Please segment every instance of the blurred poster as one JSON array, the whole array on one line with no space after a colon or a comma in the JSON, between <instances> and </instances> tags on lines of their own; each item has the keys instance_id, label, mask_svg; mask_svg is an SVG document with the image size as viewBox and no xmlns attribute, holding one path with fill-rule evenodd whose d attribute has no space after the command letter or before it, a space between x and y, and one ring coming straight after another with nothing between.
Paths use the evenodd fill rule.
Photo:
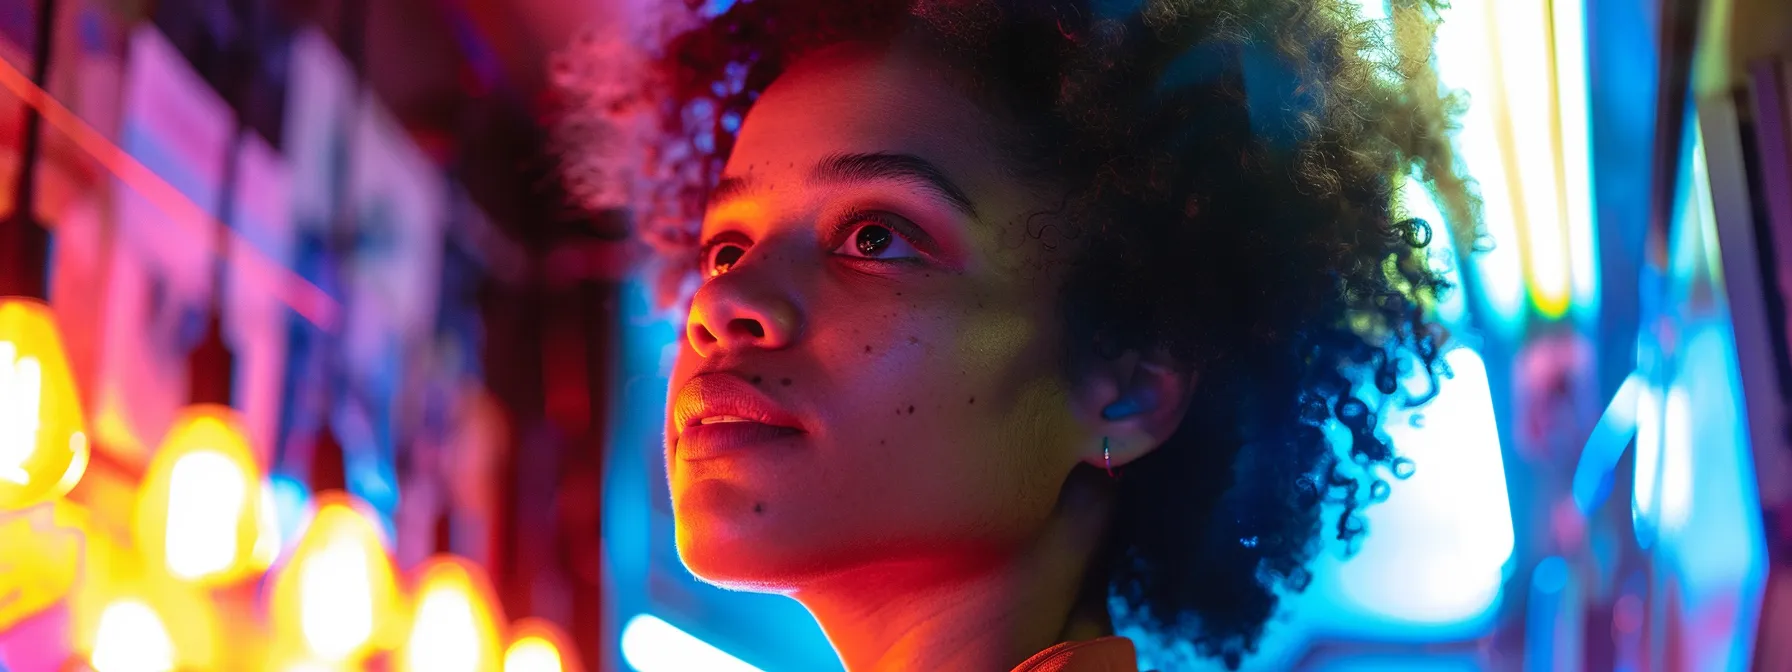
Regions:
<instances>
[{"instance_id":1,"label":"blurred poster","mask_svg":"<svg viewBox=\"0 0 1792 672\"><path fill-rule=\"evenodd\" d=\"M117 228L112 249L91 423L100 444L133 459L144 459L148 448L156 444L178 408L187 403L187 352L203 333L212 275L210 256L216 238L207 221L174 219L165 203L155 203L135 186L117 179ZM224 167L224 154L234 127L233 114L158 31L144 23L132 33L120 131L120 146L206 212L216 206Z\"/></svg>"},{"instance_id":2,"label":"blurred poster","mask_svg":"<svg viewBox=\"0 0 1792 672\"><path fill-rule=\"evenodd\" d=\"M287 319L291 311L279 299L278 284L286 281L283 271L290 266L293 246L293 219L291 199L291 174L281 155L261 137L249 132L239 146L236 191L230 221L237 233L231 259L236 260L225 283L228 294L227 333L235 358L234 405L242 412L251 443L261 464L269 464L279 427L287 352Z\"/></svg>"},{"instance_id":3,"label":"blurred poster","mask_svg":"<svg viewBox=\"0 0 1792 672\"><path fill-rule=\"evenodd\" d=\"M289 56L288 87L282 143L291 171L291 196L292 218L298 228L307 233L324 231L328 228L340 199L337 194L348 182L348 136L355 118L356 90L352 71L347 61L321 32L311 28L294 35Z\"/></svg>"},{"instance_id":4,"label":"blurred poster","mask_svg":"<svg viewBox=\"0 0 1792 672\"><path fill-rule=\"evenodd\" d=\"M336 253L337 224L349 178L349 137L353 124L356 96L353 74L346 60L321 32L311 28L294 35L290 50L283 143L289 170L288 212L293 230L292 269L337 299L342 299L341 260ZM273 470L306 478L311 448L320 430L326 427L332 399L337 397L334 359L334 337L296 314L288 314L286 375L281 395L287 402L278 421Z\"/></svg>"},{"instance_id":5,"label":"blurred poster","mask_svg":"<svg viewBox=\"0 0 1792 672\"><path fill-rule=\"evenodd\" d=\"M448 196L444 177L384 107L370 101L362 106L352 142L350 196L354 227L343 277L345 318L342 326L341 361L349 393L346 406L337 408L335 417L345 448L351 489L389 515L397 505L396 450L400 438L412 435L416 428L399 426L399 402L407 365L420 365L407 354L426 345L433 335L439 296Z\"/></svg>"},{"instance_id":6,"label":"blurred poster","mask_svg":"<svg viewBox=\"0 0 1792 672\"><path fill-rule=\"evenodd\" d=\"M284 142L292 162L292 217L296 228L295 269L341 301L344 318L337 333L327 334L295 321L291 326L291 369L286 388L292 403L279 431L291 453L280 460L290 471L303 472L316 431L328 426L343 447L348 488L390 517L397 504L396 445L414 429L401 426L399 402L407 367L422 364L408 354L425 345L433 334L447 211L446 181L391 114L360 89L347 62L322 34L311 31L294 38Z\"/></svg>"},{"instance_id":7,"label":"blurred poster","mask_svg":"<svg viewBox=\"0 0 1792 672\"><path fill-rule=\"evenodd\" d=\"M363 106L354 139L350 189L355 217L354 253L349 270L345 345L346 363L361 384L378 388L396 385L398 372L386 370L404 359L402 350L427 338L432 330L437 309L448 195L444 178L383 106L371 103Z\"/></svg>"}]
</instances>

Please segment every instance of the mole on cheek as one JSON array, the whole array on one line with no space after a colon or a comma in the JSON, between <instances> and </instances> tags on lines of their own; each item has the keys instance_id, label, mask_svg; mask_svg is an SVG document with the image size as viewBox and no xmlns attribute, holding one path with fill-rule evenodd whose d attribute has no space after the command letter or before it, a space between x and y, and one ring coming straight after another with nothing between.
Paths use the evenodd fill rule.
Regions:
<instances>
[{"instance_id":1,"label":"mole on cheek","mask_svg":"<svg viewBox=\"0 0 1792 672\"><path fill-rule=\"evenodd\" d=\"M867 345L865 346L864 347L864 352L868 353L872 352L872 346L868 345Z\"/></svg>"},{"instance_id":2,"label":"mole on cheek","mask_svg":"<svg viewBox=\"0 0 1792 672\"><path fill-rule=\"evenodd\" d=\"M759 385L762 381L762 377L758 375L753 375L750 382L754 385Z\"/></svg>"},{"instance_id":3,"label":"mole on cheek","mask_svg":"<svg viewBox=\"0 0 1792 672\"><path fill-rule=\"evenodd\" d=\"M754 513L759 514L763 513L764 509L763 503L755 502L753 509Z\"/></svg>"},{"instance_id":4,"label":"mole on cheek","mask_svg":"<svg viewBox=\"0 0 1792 672\"><path fill-rule=\"evenodd\" d=\"M780 380L782 386L790 386L793 382L791 378L784 378Z\"/></svg>"}]
</instances>

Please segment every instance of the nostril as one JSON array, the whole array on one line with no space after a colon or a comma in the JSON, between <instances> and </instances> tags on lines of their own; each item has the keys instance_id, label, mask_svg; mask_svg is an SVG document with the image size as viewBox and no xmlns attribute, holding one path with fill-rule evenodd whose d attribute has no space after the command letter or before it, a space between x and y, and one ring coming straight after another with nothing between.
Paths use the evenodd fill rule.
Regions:
<instances>
[{"instance_id":1,"label":"nostril","mask_svg":"<svg viewBox=\"0 0 1792 672\"><path fill-rule=\"evenodd\" d=\"M748 319L735 319L730 322L729 326L730 330L750 335L754 339L764 339L766 334L764 327L758 320Z\"/></svg>"},{"instance_id":2,"label":"nostril","mask_svg":"<svg viewBox=\"0 0 1792 672\"><path fill-rule=\"evenodd\" d=\"M692 324L693 339L698 345L705 346L715 344L718 340L714 334L704 326L700 324Z\"/></svg>"}]
</instances>

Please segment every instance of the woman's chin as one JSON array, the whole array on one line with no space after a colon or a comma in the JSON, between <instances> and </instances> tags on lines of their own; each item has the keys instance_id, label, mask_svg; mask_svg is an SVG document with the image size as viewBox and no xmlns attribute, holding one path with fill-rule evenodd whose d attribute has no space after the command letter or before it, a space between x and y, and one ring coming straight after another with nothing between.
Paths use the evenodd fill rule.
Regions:
<instances>
[{"instance_id":1,"label":"woman's chin","mask_svg":"<svg viewBox=\"0 0 1792 672\"><path fill-rule=\"evenodd\" d=\"M788 534L780 534L780 527L795 522L781 519L778 513L736 485L718 479L693 483L675 498L676 541L680 557L687 568L700 579L728 588L761 592L775 592L784 586L780 580L790 575L802 560L802 550L794 547Z\"/></svg>"},{"instance_id":2,"label":"woman's chin","mask_svg":"<svg viewBox=\"0 0 1792 672\"><path fill-rule=\"evenodd\" d=\"M749 534L740 534L740 529L722 531L705 524L687 524L681 520L677 528L677 547L681 561L693 575L704 581L727 589L771 593L784 593L794 589L805 573L803 551Z\"/></svg>"}]
</instances>

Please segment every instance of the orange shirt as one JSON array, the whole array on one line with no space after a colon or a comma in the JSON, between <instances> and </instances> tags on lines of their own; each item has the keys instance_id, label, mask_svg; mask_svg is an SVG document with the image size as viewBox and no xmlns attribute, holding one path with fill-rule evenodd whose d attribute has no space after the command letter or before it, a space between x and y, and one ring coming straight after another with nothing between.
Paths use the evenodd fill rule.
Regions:
<instances>
[{"instance_id":1,"label":"orange shirt","mask_svg":"<svg viewBox=\"0 0 1792 672\"><path fill-rule=\"evenodd\" d=\"M1109 636L1091 640L1061 643L1040 652L1019 665L1011 672L1138 672L1136 653L1133 643L1127 637Z\"/></svg>"}]
</instances>

